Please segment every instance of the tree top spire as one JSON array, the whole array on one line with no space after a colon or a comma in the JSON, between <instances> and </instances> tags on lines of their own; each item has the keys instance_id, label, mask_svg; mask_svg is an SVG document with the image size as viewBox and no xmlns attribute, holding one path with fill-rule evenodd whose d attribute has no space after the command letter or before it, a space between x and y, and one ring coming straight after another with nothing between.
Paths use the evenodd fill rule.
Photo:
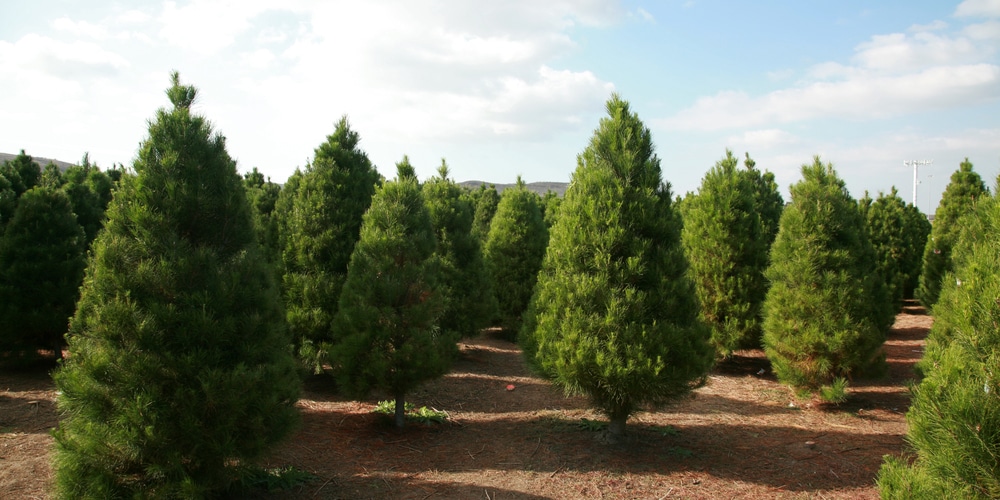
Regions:
<instances>
[{"instance_id":1,"label":"tree top spire","mask_svg":"<svg viewBox=\"0 0 1000 500\"><path fill-rule=\"evenodd\" d=\"M196 97L197 90L194 86L186 85L181 85L179 79L179 72L175 70L171 74L171 87L165 92L175 108L180 108L189 109Z\"/></svg>"}]
</instances>

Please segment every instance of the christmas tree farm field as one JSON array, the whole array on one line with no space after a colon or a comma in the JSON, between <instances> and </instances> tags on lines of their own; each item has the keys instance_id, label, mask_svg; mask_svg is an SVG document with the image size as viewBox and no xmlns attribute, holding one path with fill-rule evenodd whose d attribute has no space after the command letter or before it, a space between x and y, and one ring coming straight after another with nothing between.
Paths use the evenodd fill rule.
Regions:
<instances>
[{"instance_id":1,"label":"christmas tree farm field","mask_svg":"<svg viewBox=\"0 0 1000 500\"><path fill-rule=\"evenodd\" d=\"M890 369L887 378L872 381L853 380L848 401L837 406L795 398L792 390L776 382L762 351L738 351L732 361L719 364L695 395L655 412L639 412L632 417L625 442L608 446L598 439L607 420L580 397L565 398L557 388L530 373L517 347L488 332L460 343L460 354L448 375L419 387L406 397L414 407L445 418L415 418L399 431L389 417L372 410L390 395L377 393L362 402L345 400L325 378L309 379L298 404L303 419L300 428L263 460L266 468L294 467L315 477L304 484L274 493L259 492L256 498L399 498L422 499L461 498L878 498L875 478L885 454L900 455L904 448L907 383L914 377L912 366L920 358L931 318L910 304L896 320L885 347ZM53 444L49 432L56 424L54 386L48 376L51 366L28 370L0 370L0 491L5 498L51 498L53 478L49 463Z\"/></svg>"}]
</instances>

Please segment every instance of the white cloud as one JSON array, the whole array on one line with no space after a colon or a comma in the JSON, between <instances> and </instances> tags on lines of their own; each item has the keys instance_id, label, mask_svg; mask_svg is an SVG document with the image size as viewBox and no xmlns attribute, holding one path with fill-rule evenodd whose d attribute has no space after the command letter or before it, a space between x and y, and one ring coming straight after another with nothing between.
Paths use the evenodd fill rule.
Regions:
<instances>
[{"instance_id":1,"label":"white cloud","mask_svg":"<svg viewBox=\"0 0 1000 500\"><path fill-rule=\"evenodd\" d=\"M109 51L94 43L85 41L65 42L35 34L29 34L12 44L8 42L0 41L0 65L5 67L14 66L35 71L46 75L72 79L87 75L94 76L111 76L118 71L129 66L129 61L116 53Z\"/></svg>"},{"instance_id":2,"label":"white cloud","mask_svg":"<svg viewBox=\"0 0 1000 500\"><path fill-rule=\"evenodd\" d=\"M108 32L104 26L94 24L84 21L74 21L69 18L64 16L57 19L51 23L54 29L79 36L84 36L100 40L108 37Z\"/></svg>"},{"instance_id":3,"label":"white cloud","mask_svg":"<svg viewBox=\"0 0 1000 500\"><path fill-rule=\"evenodd\" d=\"M122 13L115 17L115 22L128 25L142 24L150 20L151 16L147 13L139 10L130 10Z\"/></svg>"},{"instance_id":4,"label":"white cloud","mask_svg":"<svg viewBox=\"0 0 1000 500\"><path fill-rule=\"evenodd\" d=\"M172 45L204 54L211 54L231 45L235 42L237 36L246 31L251 25L250 20L268 8L267 2L257 1L217 0L193 0L181 7L174 1L166 1L157 21L161 24L159 35Z\"/></svg>"},{"instance_id":5,"label":"white cloud","mask_svg":"<svg viewBox=\"0 0 1000 500\"><path fill-rule=\"evenodd\" d=\"M965 0L957 7L954 15L957 17L1000 17L1000 0Z\"/></svg>"},{"instance_id":6,"label":"white cloud","mask_svg":"<svg viewBox=\"0 0 1000 500\"><path fill-rule=\"evenodd\" d=\"M963 33L967 36L973 39L991 41L1000 40L1000 21L991 20L986 22L973 24L967 26L963 29Z\"/></svg>"},{"instance_id":7,"label":"white cloud","mask_svg":"<svg viewBox=\"0 0 1000 500\"><path fill-rule=\"evenodd\" d=\"M637 17L643 21L648 23L655 24L656 20L654 16L644 8L640 7L636 9L635 13L630 15Z\"/></svg>"},{"instance_id":8,"label":"white cloud","mask_svg":"<svg viewBox=\"0 0 1000 500\"><path fill-rule=\"evenodd\" d=\"M274 53L267 49L258 49L254 51L242 53L240 57L243 64L244 65L254 69L263 69L268 67L275 59Z\"/></svg>"},{"instance_id":9,"label":"white cloud","mask_svg":"<svg viewBox=\"0 0 1000 500\"><path fill-rule=\"evenodd\" d=\"M870 41L860 44L856 50L855 60L864 68L881 71L907 71L939 65L979 61L990 51L986 48L981 47L964 38L954 38L938 35L930 32L923 31L910 35L899 33L887 35L875 35Z\"/></svg>"},{"instance_id":10,"label":"white cloud","mask_svg":"<svg viewBox=\"0 0 1000 500\"><path fill-rule=\"evenodd\" d=\"M741 134L730 137L726 142L739 149L747 149L753 151L768 150L778 146L794 144L798 142L799 138L789 132L779 129L760 129L746 131Z\"/></svg>"}]
</instances>

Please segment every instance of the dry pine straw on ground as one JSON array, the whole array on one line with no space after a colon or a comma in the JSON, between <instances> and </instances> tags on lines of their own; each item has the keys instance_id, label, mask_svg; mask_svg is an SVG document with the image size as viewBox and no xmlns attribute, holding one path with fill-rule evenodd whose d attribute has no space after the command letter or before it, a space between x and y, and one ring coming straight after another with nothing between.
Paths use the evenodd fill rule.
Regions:
<instances>
[{"instance_id":1,"label":"dry pine straw on ground","mask_svg":"<svg viewBox=\"0 0 1000 500\"><path fill-rule=\"evenodd\" d=\"M360 402L343 400L323 378L308 380L301 400L302 424L297 432L263 461L267 467L293 466L317 476L312 482L269 497L282 498L529 498L878 498L874 478L885 454L899 454L904 446L907 382L913 378L912 366L920 357L931 320L919 307L909 306L899 315L885 347L890 368L888 379L854 382L848 402L835 406L796 399L791 390L777 383L761 350L742 351L731 361L720 364L695 395L656 412L641 412L628 420L629 439L624 444L606 445L595 440L603 417L589 409L585 398L565 398L560 391L529 373L516 346L487 334L461 343L461 354L450 375L421 387L407 398L415 404L446 411L450 418L443 424L410 423L404 431L393 428L387 417L371 413L379 397ZM56 425L53 385L45 370L0 372L0 498L48 498L51 485L49 430Z\"/></svg>"}]
</instances>

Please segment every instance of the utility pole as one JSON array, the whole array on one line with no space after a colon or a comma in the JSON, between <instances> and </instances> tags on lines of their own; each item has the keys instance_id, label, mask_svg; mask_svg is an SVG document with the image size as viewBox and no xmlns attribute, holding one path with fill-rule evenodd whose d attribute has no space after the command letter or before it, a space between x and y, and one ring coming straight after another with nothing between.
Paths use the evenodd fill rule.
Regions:
<instances>
[{"instance_id":1,"label":"utility pole","mask_svg":"<svg viewBox=\"0 0 1000 500\"><path fill-rule=\"evenodd\" d=\"M928 165L934 162L932 160L904 160L904 166L913 166L913 198L912 203L916 208L917 204L918 195L917 197L918 189L918 166L923 165Z\"/></svg>"}]
</instances>

